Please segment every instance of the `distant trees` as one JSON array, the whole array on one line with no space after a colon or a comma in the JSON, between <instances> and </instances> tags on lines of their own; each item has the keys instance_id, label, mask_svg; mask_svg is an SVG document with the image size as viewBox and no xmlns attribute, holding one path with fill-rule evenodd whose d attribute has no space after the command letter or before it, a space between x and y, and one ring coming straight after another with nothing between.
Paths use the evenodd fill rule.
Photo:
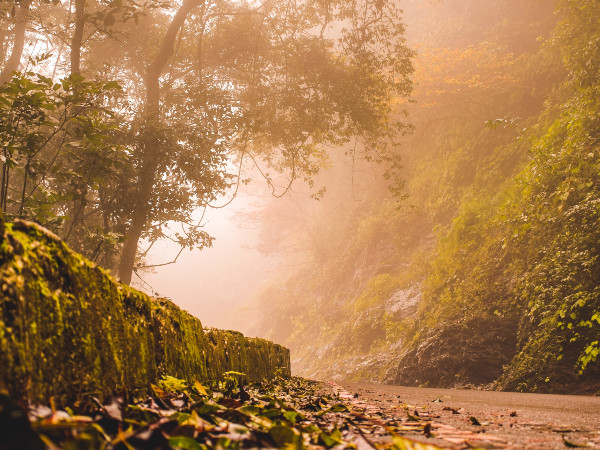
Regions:
<instances>
[{"instance_id":1,"label":"distant trees","mask_svg":"<svg viewBox=\"0 0 600 450\"><path fill-rule=\"evenodd\" d=\"M212 240L193 219L192 215L242 180L238 168L248 159L288 177L310 181L328 158L323 146L339 146L355 138L369 159L394 159L393 139L403 130L402 111L393 111L392 100L410 94L411 52L406 46L399 11L392 2L306 0L251 2L185 0L178 4L117 0L109 2L77 0L73 2L15 0L0 7L0 24L11 31L0 37L0 63L2 67L0 94L0 146L2 150L2 176L0 205L6 216L31 218L55 230L74 247L109 268L117 269L123 282L129 283L139 255L139 240L173 239L183 247L208 246ZM182 230L171 234L168 226L178 222ZM27 59L25 72L11 75ZM273 183L267 171L263 171L268 183Z\"/></svg>"},{"instance_id":2,"label":"distant trees","mask_svg":"<svg viewBox=\"0 0 600 450\"><path fill-rule=\"evenodd\" d=\"M25 42L25 34L28 23L31 0L25 0L20 2L14 2L10 5L6 5L4 13L9 14L13 18L12 37L13 42L10 56L7 58L0 74L0 84L9 79L12 72L18 69L24 48ZM4 48L8 33L3 30L2 42ZM6 7L11 5L10 10ZM3 48L3 54L5 49Z\"/></svg>"}]
</instances>

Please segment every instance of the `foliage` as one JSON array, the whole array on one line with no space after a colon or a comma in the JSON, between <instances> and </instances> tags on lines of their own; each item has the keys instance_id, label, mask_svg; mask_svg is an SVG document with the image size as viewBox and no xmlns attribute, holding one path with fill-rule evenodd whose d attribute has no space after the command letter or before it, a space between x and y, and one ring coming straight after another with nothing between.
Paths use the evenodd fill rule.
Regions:
<instances>
[{"instance_id":1,"label":"foliage","mask_svg":"<svg viewBox=\"0 0 600 450\"><path fill-rule=\"evenodd\" d=\"M163 391L180 394L186 391L188 387L186 381L169 375L164 375L161 379L158 384L158 388Z\"/></svg>"},{"instance_id":2,"label":"foliage","mask_svg":"<svg viewBox=\"0 0 600 450\"><path fill-rule=\"evenodd\" d=\"M77 249L87 249L90 257L97 257L100 249L109 255L113 253L120 237L101 225L114 220L117 208L114 203L119 189L130 175L129 156L123 147L115 142L112 136L119 130L114 115L106 103L121 91L117 83L99 83L84 80L80 77L69 77L56 82L40 74L29 72L15 75L10 82L0 86L0 146L2 150L2 182L0 200L3 211L8 219L15 217L33 220L63 235ZM86 203L93 206L85 212L89 218L85 221L77 219ZM77 203L76 198L85 196L85 203Z\"/></svg>"},{"instance_id":3,"label":"foliage","mask_svg":"<svg viewBox=\"0 0 600 450\"><path fill-rule=\"evenodd\" d=\"M359 161L354 167L353 184L339 182L341 170L325 176L321 184L328 184L328 197L319 206L298 208L294 215L289 206L273 216L294 217L294 221L263 225L270 240L268 248L292 248L289 260L295 272L275 281L259 295L260 332L289 346L299 359L294 368L304 375L394 381L396 363L414 340L423 341L431 329L447 321L446 337L464 328L456 322L460 317L475 324L480 317L482 335L490 335L518 318L517 310L494 313L507 298L518 266L501 266L509 257L493 243L502 226L497 222L488 222L506 196L498 194L528 161L531 140L536 137L538 118L552 92L554 83L565 77L558 54L535 40L555 24L550 3L540 11L531 1L518 4L518 11L505 8L504 1L458 8L464 2L452 2L462 15L454 15L452 24L462 33L443 31L435 21L427 28L411 31L425 36L418 44L419 53L415 61L413 104L409 106L415 134L405 137L402 147L406 200L393 196L374 180L372 169L365 175ZM422 5L409 3L408 20L420 13L418 24L427 24L431 17L442 16L453 6L449 3ZM515 339L498 339L502 349L481 348L499 362L492 367L502 369L498 355L514 344ZM282 228L294 230L279 241ZM437 238L443 242L437 250L433 249ZM461 348L439 343L438 348ZM506 38L509 27L515 39ZM470 20L470 15L483 15L476 19ZM421 312L415 317L418 302ZM414 364L421 364L413 354Z\"/></svg>"},{"instance_id":4,"label":"foliage","mask_svg":"<svg viewBox=\"0 0 600 450\"><path fill-rule=\"evenodd\" d=\"M86 403L61 410L40 406L30 408L31 425L22 424L21 436L3 436L8 440L15 438L20 443L28 442L43 443L48 446L99 448L127 448L220 449L253 447L297 449L308 448L356 448L356 442L365 440L367 430L372 433L374 428L382 428L381 415L374 417L367 415L331 390L317 383L296 377L240 386L238 394L232 395L194 383L205 392L200 392L194 388L159 391L150 397L133 401L118 395L103 404L95 397ZM387 441L384 448L436 450L435 446L419 443L398 434L408 430L422 433L425 425L421 423L402 425L390 420L383 433ZM2 409L11 410L13 419L25 414L0 396Z\"/></svg>"},{"instance_id":5,"label":"foliage","mask_svg":"<svg viewBox=\"0 0 600 450\"><path fill-rule=\"evenodd\" d=\"M424 301L416 328L433 327L441 330L448 321L487 320L495 315L512 321L503 334L518 336L518 344L498 383L501 388L535 391L574 389L595 392L598 388L594 380L598 371L598 314L600 310L598 248L598 162L599 134L598 76L593 67L598 48L587 44L598 39L598 23L600 11L596 2L570 1L559 3L559 10L563 15L551 40L552 48L563 56L566 79L551 97L533 129L538 136L530 135L531 155L528 162L515 177L505 182L499 193L477 192L464 202L448 233L441 239L425 284ZM415 338L416 347L424 342L422 333Z\"/></svg>"},{"instance_id":6,"label":"foliage","mask_svg":"<svg viewBox=\"0 0 600 450\"><path fill-rule=\"evenodd\" d=\"M600 329L597 320L600 309L600 298L597 283L599 274L597 221L599 217L597 184L598 162L599 109L596 98L591 99L584 97L571 101L562 115L539 141L532 164L523 175L521 200L513 202L521 217L513 219L509 230L519 229L524 231L520 236L515 234L507 243L520 246L522 253L519 258L526 261L528 267L516 286L516 293L522 305L527 308L521 336L525 353L531 344L527 339L545 339L547 335L553 336L558 348L557 359L565 358L565 364L573 364L572 357L576 357L579 375L596 361L599 353L597 336ZM515 364L524 356L520 353Z\"/></svg>"},{"instance_id":7,"label":"foliage","mask_svg":"<svg viewBox=\"0 0 600 450\"><path fill-rule=\"evenodd\" d=\"M370 161L392 161L398 159L391 142L407 129L402 106L394 100L409 95L412 51L406 46L401 12L393 1L276 1L259 5L252 2L189 0L180 4L156 1L140 3L126 0L115 2L27 2L25 41L38 40L49 56L41 59L26 45L16 59L28 58L47 79L32 74L16 76L34 83L41 104L31 104L57 123L42 121L5 130L8 140L30 137L29 148L36 158L29 164L26 153L20 152L19 177L4 177L5 211L50 225L75 248L110 269L119 268L121 278L128 283L133 269L143 267L147 248L135 254L141 238L152 244L159 239L169 239L184 248L211 246L212 238L203 230L196 214L248 179L242 172L251 160L274 191L277 177L314 183L314 176L329 162L326 148L358 140L356 147ZM13 27L6 37L17 42L15 18L3 5L0 23ZM116 79L122 88L119 99L110 98L109 87L116 88ZM13 118L12 101L8 98L3 111ZM61 77L67 80L59 92L52 89ZM7 50L8 41L2 33L0 48ZM5 63L5 50L0 52L0 63ZM43 144L44 137L51 136L52 143ZM48 173L37 165L54 168ZM57 110L47 115L54 102ZM120 127L114 128L113 115Z\"/></svg>"}]
</instances>

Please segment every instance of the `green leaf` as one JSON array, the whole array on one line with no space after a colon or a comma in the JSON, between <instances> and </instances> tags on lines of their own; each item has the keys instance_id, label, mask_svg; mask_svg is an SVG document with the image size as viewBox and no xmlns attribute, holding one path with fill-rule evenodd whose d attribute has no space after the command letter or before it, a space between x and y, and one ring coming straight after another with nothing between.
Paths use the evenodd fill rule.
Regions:
<instances>
[{"instance_id":1,"label":"green leaf","mask_svg":"<svg viewBox=\"0 0 600 450\"><path fill-rule=\"evenodd\" d=\"M341 433L336 427L329 433L325 431L322 431L319 436L320 441L327 447L332 447L336 445L339 445L343 443Z\"/></svg>"},{"instance_id":2,"label":"green leaf","mask_svg":"<svg viewBox=\"0 0 600 450\"><path fill-rule=\"evenodd\" d=\"M249 416L257 416L263 409L257 406L251 405L245 405L238 408L237 411Z\"/></svg>"},{"instance_id":3,"label":"green leaf","mask_svg":"<svg viewBox=\"0 0 600 450\"><path fill-rule=\"evenodd\" d=\"M331 412L344 412L348 411L348 407L343 404L339 403L334 405L328 410Z\"/></svg>"},{"instance_id":4,"label":"green leaf","mask_svg":"<svg viewBox=\"0 0 600 450\"><path fill-rule=\"evenodd\" d=\"M169 444L172 448L186 450L201 450L202 446L198 442L191 438L187 437L170 437L168 440Z\"/></svg>"},{"instance_id":5,"label":"green leaf","mask_svg":"<svg viewBox=\"0 0 600 450\"><path fill-rule=\"evenodd\" d=\"M280 425L272 427L269 431L271 437L279 447L297 448L301 448L301 444L302 440L301 435L299 431L291 427Z\"/></svg>"},{"instance_id":6,"label":"green leaf","mask_svg":"<svg viewBox=\"0 0 600 450\"><path fill-rule=\"evenodd\" d=\"M298 412L296 411L284 411L283 414L284 418L293 424L295 424L298 419L303 420L304 420L304 416Z\"/></svg>"},{"instance_id":7,"label":"green leaf","mask_svg":"<svg viewBox=\"0 0 600 450\"><path fill-rule=\"evenodd\" d=\"M121 85L116 81L113 80L108 82L103 85L103 88L107 90L115 89L120 90L122 89Z\"/></svg>"}]
</instances>

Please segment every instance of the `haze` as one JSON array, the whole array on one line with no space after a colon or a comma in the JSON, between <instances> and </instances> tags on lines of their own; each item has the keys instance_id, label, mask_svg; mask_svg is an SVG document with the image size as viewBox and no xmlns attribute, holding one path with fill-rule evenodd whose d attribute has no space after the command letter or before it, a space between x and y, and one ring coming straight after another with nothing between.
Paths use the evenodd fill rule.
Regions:
<instances>
[{"instance_id":1,"label":"haze","mask_svg":"<svg viewBox=\"0 0 600 450\"><path fill-rule=\"evenodd\" d=\"M279 343L291 349L293 373L319 379L367 380L396 384L443 386L490 386L529 391L556 391L574 385L587 392L599 386L600 264L598 152L600 13L598 0L360 0L176 1L12 0L0 3L0 209L5 220L33 220L60 236L71 247L125 283L170 300L199 318L205 326L235 329Z\"/></svg>"}]
</instances>

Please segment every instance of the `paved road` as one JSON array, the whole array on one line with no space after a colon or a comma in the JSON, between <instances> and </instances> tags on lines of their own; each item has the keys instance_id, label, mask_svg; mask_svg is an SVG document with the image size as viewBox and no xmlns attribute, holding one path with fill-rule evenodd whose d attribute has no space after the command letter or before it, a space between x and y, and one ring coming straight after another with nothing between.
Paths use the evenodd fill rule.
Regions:
<instances>
[{"instance_id":1,"label":"paved road","mask_svg":"<svg viewBox=\"0 0 600 450\"><path fill-rule=\"evenodd\" d=\"M431 422L431 435L427 438L421 429L407 432L407 436L421 441L452 448L502 448L561 449L582 446L590 448L600 448L600 397L514 393L471 390L399 387L362 383L343 383L341 386L356 405L376 414L379 409L381 417L396 418L399 424L415 423L415 417L422 423Z\"/></svg>"}]
</instances>

